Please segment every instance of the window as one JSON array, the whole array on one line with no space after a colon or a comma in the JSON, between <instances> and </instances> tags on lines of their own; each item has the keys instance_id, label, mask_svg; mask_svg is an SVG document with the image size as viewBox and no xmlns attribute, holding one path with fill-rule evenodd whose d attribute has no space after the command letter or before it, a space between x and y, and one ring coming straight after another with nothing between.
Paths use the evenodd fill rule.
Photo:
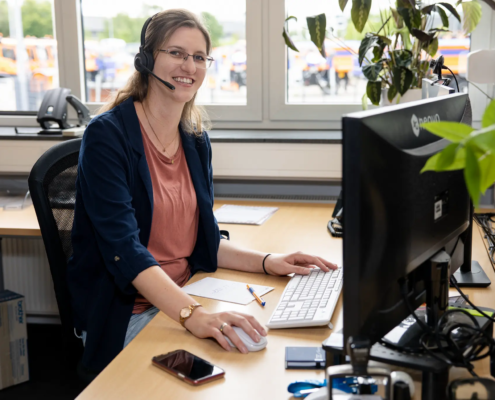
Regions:
<instances>
[{"instance_id":1,"label":"window","mask_svg":"<svg viewBox=\"0 0 495 400\"><path fill-rule=\"evenodd\" d=\"M219 41L212 56L216 59L198 96L199 103L204 104L217 129L323 129L340 129L341 114L362 110L360 100L366 82L348 49L341 51L331 40L327 40L328 56L323 60L306 60L303 56L312 51L304 32L307 15L325 12L328 19L327 27L333 26L338 36L355 51L352 45L360 41L349 23L350 0L345 14L339 10L337 1L319 0L171 0L167 2L159 0L32 0L14 1L0 0L0 113L14 113L0 116L0 125L17 126L37 125L35 117L14 114L18 111L36 112L46 89L60 86L70 88L94 113L106 98L121 87L133 70L133 59L138 49L140 32L145 19L165 7L183 7L196 13L209 12L215 19ZM438 53L445 56L447 64L461 76L461 89L467 85L464 79L467 51L494 47L495 12L482 2L482 22L469 38L461 37L455 19L450 18L452 32L442 35ZM287 49L281 35L285 17L295 15L299 21L290 20L287 27L302 52L295 53ZM486 106L486 97L473 86L469 90L476 121L480 118L479 110ZM303 65L320 62L319 76ZM480 85L481 90L492 93L492 85ZM374 8L385 0L373 0ZM69 117L75 119L75 114L69 106ZM20 42L17 29L21 24ZM122 20L127 21L122 31Z\"/></svg>"},{"instance_id":2,"label":"window","mask_svg":"<svg viewBox=\"0 0 495 400\"><path fill-rule=\"evenodd\" d=\"M2 95L0 101L0 111L37 111L40 105L45 92L50 89L58 87L58 66L55 49L57 44L54 38L54 31L52 19L53 0L42 0L8 1L2 0L0 4L0 62L0 91Z\"/></svg>"},{"instance_id":3,"label":"window","mask_svg":"<svg viewBox=\"0 0 495 400\"><path fill-rule=\"evenodd\" d=\"M287 49L288 66L287 71L287 104L313 103L327 103L331 104L346 103L359 103L366 90L367 80L362 73L357 54L365 31L377 31L381 25L380 10L388 10L391 4L389 0L374 0L367 24L362 33L357 32L351 21L351 4L349 4L343 13L327 0L308 0L303 3L298 0L285 0L286 16L297 16L297 21L293 20L288 21L290 34L299 52ZM467 90L465 79L466 65L466 58L470 48L470 39L464 35L461 23L451 14L449 20L449 32L440 34L437 57L443 54L446 63L463 81L463 87ZM327 21L327 33L325 43L325 59L311 42L305 17L325 13ZM441 26L440 15L434 12L435 21L432 26ZM423 2L425 6L429 2Z\"/></svg>"},{"instance_id":4,"label":"window","mask_svg":"<svg viewBox=\"0 0 495 400\"><path fill-rule=\"evenodd\" d=\"M82 0L82 11L84 31L84 45L86 80L86 96L89 102L100 102L105 101L126 83L128 79L134 72L134 56L138 52L142 26L148 17L164 9L164 2L158 2ZM212 41L212 50L211 55L215 60L208 70L204 83L198 93L197 100L199 104L226 104L245 105L247 101L247 69L248 61L246 53L246 0L217 0L213 1L195 0L175 0L166 2L166 8L186 8L201 16L209 30Z\"/></svg>"}]
</instances>

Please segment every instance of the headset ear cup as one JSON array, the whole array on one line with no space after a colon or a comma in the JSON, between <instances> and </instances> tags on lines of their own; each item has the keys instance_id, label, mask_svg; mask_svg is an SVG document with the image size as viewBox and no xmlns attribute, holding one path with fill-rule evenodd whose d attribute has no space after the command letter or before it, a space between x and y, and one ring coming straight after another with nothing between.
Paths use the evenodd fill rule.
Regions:
<instances>
[{"instance_id":1,"label":"headset ear cup","mask_svg":"<svg viewBox=\"0 0 495 400\"><path fill-rule=\"evenodd\" d=\"M154 65L154 61L153 54L149 52L145 51L141 54L143 54L146 68L150 70L151 71L153 71Z\"/></svg>"},{"instance_id":2,"label":"headset ear cup","mask_svg":"<svg viewBox=\"0 0 495 400\"><path fill-rule=\"evenodd\" d=\"M134 61L134 66L137 71L141 73L146 73L142 66L144 65L143 60L142 53L140 52L136 54Z\"/></svg>"}]
</instances>

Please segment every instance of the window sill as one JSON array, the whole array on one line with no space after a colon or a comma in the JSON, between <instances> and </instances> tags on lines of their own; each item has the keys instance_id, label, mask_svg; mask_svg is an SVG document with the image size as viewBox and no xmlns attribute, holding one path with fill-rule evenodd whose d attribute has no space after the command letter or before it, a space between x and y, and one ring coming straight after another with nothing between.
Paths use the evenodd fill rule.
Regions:
<instances>
[{"instance_id":1,"label":"window sill","mask_svg":"<svg viewBox=\"0 0 495 400\"><path fill-rule=\"evenodd\" d=\"M210 139L212 143L284 143L325 144L342 144L342 131L321 131L307 130L303 131L271 130L240 130L213 130L209 133Z\"/></svg>"}]
</instances>

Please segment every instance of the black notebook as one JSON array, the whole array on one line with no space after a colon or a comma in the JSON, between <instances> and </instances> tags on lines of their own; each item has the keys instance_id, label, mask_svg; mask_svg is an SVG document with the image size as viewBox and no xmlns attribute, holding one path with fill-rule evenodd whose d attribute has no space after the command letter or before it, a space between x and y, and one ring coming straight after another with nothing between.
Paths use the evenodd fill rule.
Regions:
<instances>
[{"instance_id":1,"label":"black notebook","mask_svg":"<svg viewBox=\"0 0 495 400\"><path fill-rule=\"evenodd\" d=\"M326 357L324 349L321 347L286 347L286 355L285 359L286 363L286 369L325 369L325 365Z\"/></svg>"}]
</instances>

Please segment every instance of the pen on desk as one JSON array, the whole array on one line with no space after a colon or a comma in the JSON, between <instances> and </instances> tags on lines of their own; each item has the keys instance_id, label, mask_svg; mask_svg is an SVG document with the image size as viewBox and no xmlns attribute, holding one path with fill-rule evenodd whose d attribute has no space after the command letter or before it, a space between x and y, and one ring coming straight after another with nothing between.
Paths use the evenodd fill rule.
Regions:
<instances>
[{"instance_id":1,"label":"pen on desk","mask_svg":"<svg viewBox=\"0 0 495 400\"><path fill-rule=\"evenodd\" d=\"M260 305L265 306L266 302L259 297L254 291L255 290L248 285L247 284L247 288L250 292L253 295Z\"/></svg>"}]
</instances>

